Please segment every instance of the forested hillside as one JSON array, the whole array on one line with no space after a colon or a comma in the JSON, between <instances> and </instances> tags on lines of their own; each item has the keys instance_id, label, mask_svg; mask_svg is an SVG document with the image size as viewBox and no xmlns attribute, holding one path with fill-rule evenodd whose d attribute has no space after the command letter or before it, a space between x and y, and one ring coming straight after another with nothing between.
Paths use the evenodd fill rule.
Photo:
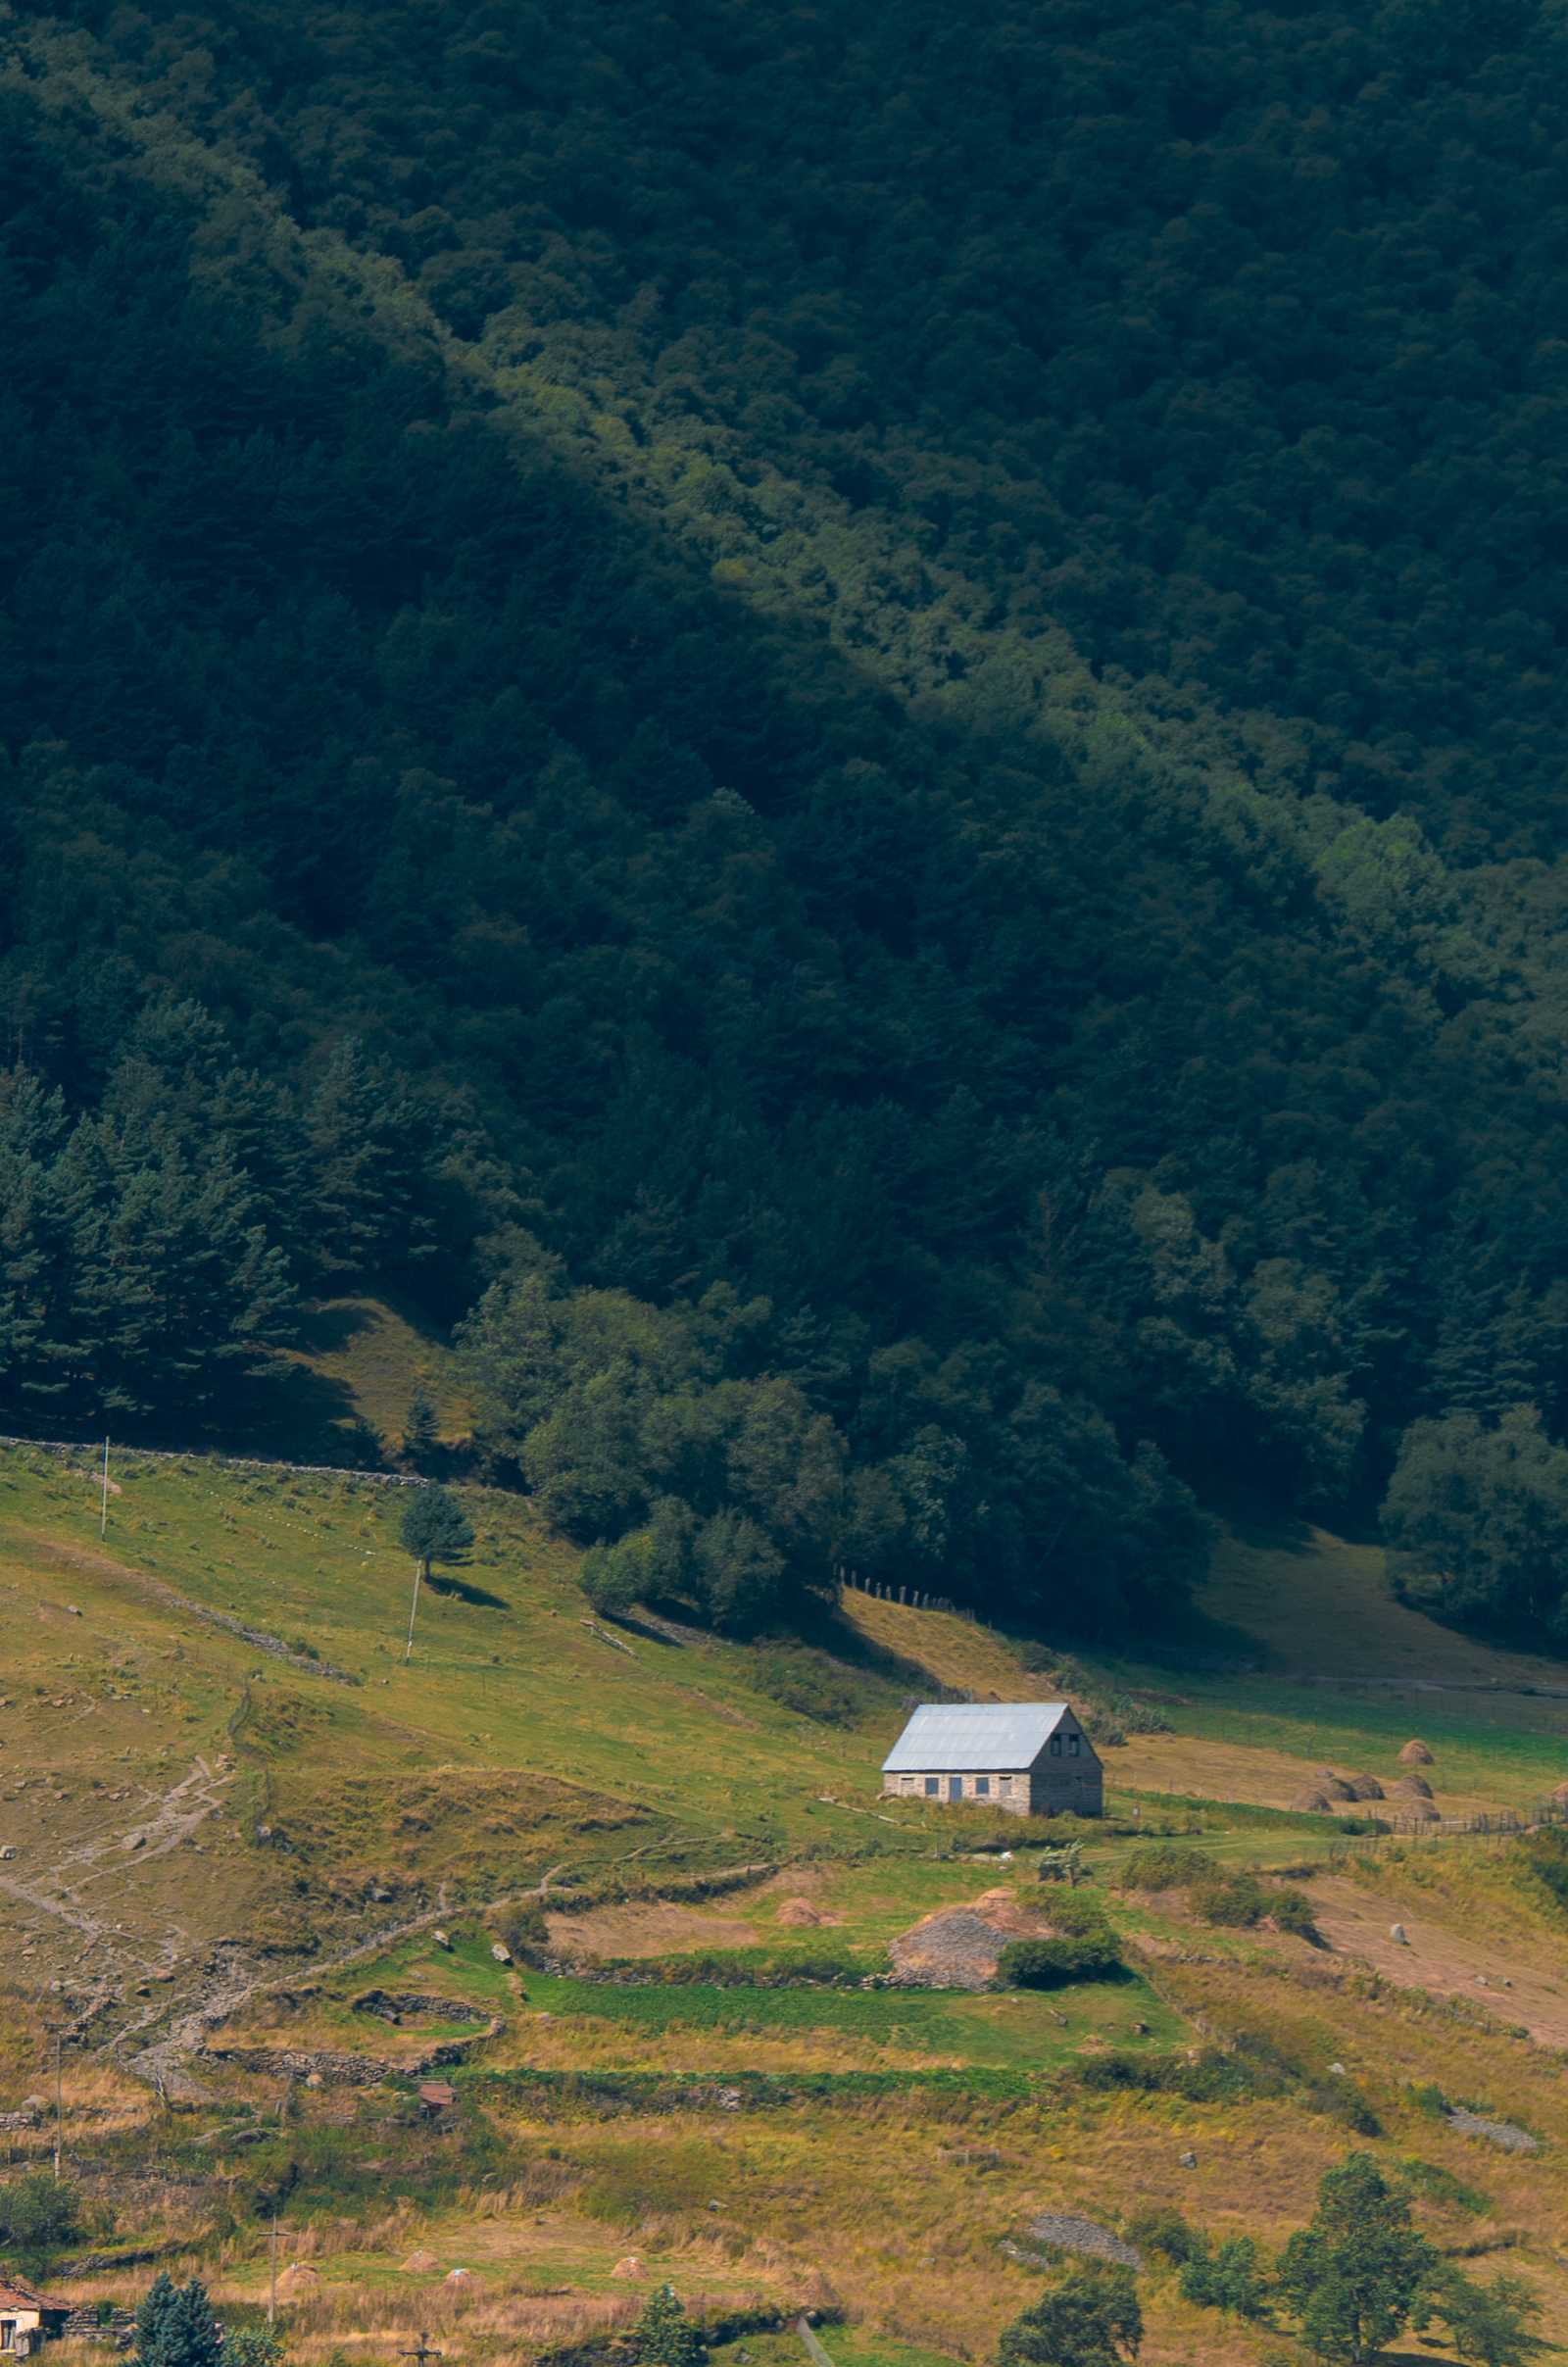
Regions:
<instances>
[{"instance_id":1,"label":"forested hillside","mask_svg":"<svg viewBox=\"0 0 1568 2367\"><path fill-rule=\"evenodd\" d=\"M1236 1470L1310 1509L1391 1502L1400 1582L1433 1605L1556 1635L1568 1575L1562 780L1568 405L1565 32L1559 8L1494 0L1256 14L1193 7L398 6L114 10L84 0L71 19L20 10L4 37L0 742L5 743L3 1419L20 1428L118 1421L232 1434L310 1294L382 1281L460 1325L488 1459L587 1544L607 1600L641 1588L744 1626L843 1561L1081 1634L1174 1608L1205 1556L1202 1499Z\"/></svg>"}]
</instances>

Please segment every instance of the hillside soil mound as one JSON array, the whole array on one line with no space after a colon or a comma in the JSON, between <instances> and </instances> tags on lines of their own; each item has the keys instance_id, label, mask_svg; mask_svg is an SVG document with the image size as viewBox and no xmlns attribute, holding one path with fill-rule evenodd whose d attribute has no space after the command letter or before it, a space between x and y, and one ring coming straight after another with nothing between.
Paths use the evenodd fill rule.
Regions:
<instances>
[{"instance_id":1,"label":"hillside soil mound","mask_svg":"<svg viewBox=\"0 0 1568 2367\"><path fill-rule=\"evenodd\" d=\"M894 1939L889 1949L899 1986L981 1991L995 1976L1001 1952L1011 1941L1054 1937L1054 1928L1043 1915L1019 1908L1011 1890L993 1890L972 1902L936 1910Z\"/></svg>"}]
</instances>

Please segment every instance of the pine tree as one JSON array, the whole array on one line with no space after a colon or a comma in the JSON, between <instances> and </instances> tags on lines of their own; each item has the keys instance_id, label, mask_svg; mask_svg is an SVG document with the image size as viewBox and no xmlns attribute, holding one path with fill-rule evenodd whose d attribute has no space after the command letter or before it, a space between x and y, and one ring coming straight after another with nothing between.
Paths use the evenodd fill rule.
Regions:
<instances>
[{"instance_id":1,"label":"pine tree","mask_svg":"<svg viewBox=\"0 0 1568 2367\"><path fill-rule=\"evenodd\" d=\"M136 2356L141 2367L220 2367L222 2349L211 2303L204 2287L194 2277L188 2286L177 2289L162 2271L136 2313Z\"/></svg>"},{"instance_id":2,"label":"pine tree","mask_svg":"<svg viewBox=\"0 0 1568 2367\"><path fill-rule=\"evenodd\" d=\"M686 2320L684 2305L667 2283L650 2294L634 2332L641 2367L703 2367L705 2348L697 2332Z\"/></svg>"},{"instance_id":3,"label":"pine tree","mask_svg":"<svg viewBox=\"0 0 1568 2367\"><path fill-rule=\"evenodd\" d=\"M404 1511L400 1525L401 1541L419 1565L421 1577L434 1562L451 1562L460 1558L474 1542L474 1532L456 1498L440 1487L417 1489Z\"/></svg>"},{"instance_id":4,"label":"pine tree","mask_svg":"<svg viewBox=\"0 0 1568 2367\"><path fill-rule=\"evenodd\" d=\"M421 1384L416 1390L411 1402L404 1423L404 1450L406 1455L417 1463L429 1456L437 1443L437 1409Z\"/></svg>"}]
</instances>

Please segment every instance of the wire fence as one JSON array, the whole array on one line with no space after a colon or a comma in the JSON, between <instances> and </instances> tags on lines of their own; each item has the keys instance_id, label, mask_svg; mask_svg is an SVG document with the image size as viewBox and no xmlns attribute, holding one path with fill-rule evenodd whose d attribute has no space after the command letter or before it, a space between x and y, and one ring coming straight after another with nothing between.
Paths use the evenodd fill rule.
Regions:
<instances>
[{"instance_id":1,"label":"wire fence","mask_svg":"<svg viewBox=\"0 0 1568 2367\"><path fill-rule=\"evenodd\" d=\"M384 1471L364 1467L351 1468L303 1464L280 1459L231 1455L213 1449L156 1449L118 1444L112 1447L115 1457L215 1463L226 1468L284 1471L303 1476L324 1476L395 1486L424 1487L434 1484L426 1476ZM100 1461L108 1442L101 1437L90 1442L36 1439L0 1434L0 1446L31 1449L62 1456L87 1456Z\"/></svg>"},{"instance_id":2,"label":"wire fence","mask_svg":"<svg viewBox=\"0 0 1568 2367\"><path fill-rule=\"evenodd\" d=\"M1474 1837L1506 1840L1549 1824L1568 1825L1568 1802L1543 1798L1526 1810L1494 1810L1464 1817L1436 1815L1424 1818L1401 1813L1388 1820L1388 1831L1367 1835L1342 1838L1330 1849L1330 1861L1360 1856L1374 1856L1390 1840L1433 1840L1461 1837Z\"/></svg>"}]
</instances>

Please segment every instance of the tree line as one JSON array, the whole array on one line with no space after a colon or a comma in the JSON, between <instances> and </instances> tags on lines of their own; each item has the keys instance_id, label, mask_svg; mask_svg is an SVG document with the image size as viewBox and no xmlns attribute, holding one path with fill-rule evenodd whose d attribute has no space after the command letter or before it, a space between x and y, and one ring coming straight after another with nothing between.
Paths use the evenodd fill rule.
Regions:
<instances>
[{"instance_id":1,"label":"tree line","mask_svg":"<svg viewBox=\"0 0 1568 2367\"><path fill-rule=\"evenodd\" d=\"M637 1581L726 1620L762 1613L840 1559L1089 1636L1176 1605L1204 1562L1201 1499L1238 1466L1305 1510L1389 1507L1401 1584L1447 1612L1555 1635L1568 1572L1554 1461L1567 1417L1560 866L1548 798L1560 734L1553 382L1539 328L1556 30L1533 10L1450 35L1327 12L1251 28L1067 11L1025 45L983 11L953 73L945 33L884 11L860 47L823 19L806 86L791 19L693 17L674 83L636 11L528 21L477 0L370 52L335 19L329 55L308 11L205 20L18 17L0 173L7 493L0 532L0 1001L8 1061L1 1406L8 1420L238 1420L310 1295L390 1282L465 1332L490 1465L540 1491L612 1597ZM86 74L132 137L62 99Z\"/></svg>"}]
</instances>

